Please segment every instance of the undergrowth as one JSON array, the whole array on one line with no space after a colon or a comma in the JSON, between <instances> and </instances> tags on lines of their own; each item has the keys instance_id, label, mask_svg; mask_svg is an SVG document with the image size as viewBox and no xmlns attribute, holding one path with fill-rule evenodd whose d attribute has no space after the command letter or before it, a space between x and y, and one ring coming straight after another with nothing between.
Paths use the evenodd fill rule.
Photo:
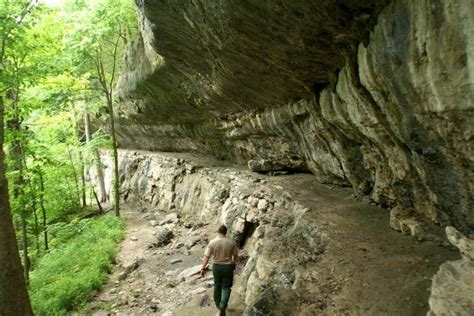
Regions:
<instances>
[{"instance_id":1,"label":"undergrowth","mask_svg":"<svg viewBox=\"0 0 474 316\"><path fill-rule=\"evenodd\" d=\"M62 227L66 233L63 240L47 253L40 261L36 269L31 273L30 290L30 297L36 315L63 315L70 311L74 308L87 302L91 297L95 290L99 289L105 280L115 259L118 244L124 235L124 225L122 220L112 215L106 215L101 217L77 221L67 224L76 228Z\"/></svg>"}]
</instances>

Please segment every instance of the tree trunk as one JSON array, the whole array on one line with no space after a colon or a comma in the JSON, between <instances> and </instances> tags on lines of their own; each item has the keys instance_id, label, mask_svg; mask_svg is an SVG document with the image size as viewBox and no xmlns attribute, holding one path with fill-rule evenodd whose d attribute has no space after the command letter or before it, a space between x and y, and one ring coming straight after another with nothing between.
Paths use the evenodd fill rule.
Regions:
<instances>
[{"instance_id":1,"label":"tree trunk","mask_svg":"<svg viewBox=\"0 0 474 316\"><path fill-rule=\"evenodd\" d=\"M120 189L119 181L118 158L118 153L116 135L115 131L115 127L113 107L113 103L112 96L108 94L107 101L110 118L110 122L112 141L113 150L114 168L114 180L113 184L114 192L114 206L116 215L120 217Z\"/></svg>"},{"instance_id":2,"label":"tree trunk","mask_svg":"<svg viewBox=\"0 0 474 316\"><path fill-rule=\"evenodd\" d=\"M77 198L78 205L82 204L81 203L81 196L80 191L81 191L80 187L79 180L76 169L74 165L74 163L70 148L68 147L67 149L70 162L73 172L75 187Z\"/></svg>"},{"instance_id":3,"label":"tree trunk","mask_svg":"<svg viewBox=\"0 0 474 316\"><path fill-rule=\"evenodd\" d=\"M86 193L86 187L85 168L84 159L82 149L80 149L79 154L80 161L81 181L81 192L82 204L82 208L84 208L87 206Z\"/></svg>"},{"instance_id":4,"label":"tree trunk","mask_svg":"<svg viewBox=\"0 0 474 316\"><path fill-rule=\"evenodd\" d=\"M97 205L99 209L100 213L103 213L101 214L105 213L104 209L103 209L101 204L93 187L92 190L92 191L96 201Z\"/></svg>"},{"instance_id":5,"label":"tree trunk","mask_svg":"<svg viewBox=\"0 0 474 316\"><path fill-rule=\"evenodd\" d=\"M44 234L44 244L45 250L49 250L48 239L47 218L46 212L44 204L44 181L42 173L42 170L39 170L40 190L40 206L42 213L42 218Z\"/></svg>"},{"instance_id":6,"label":"tree trunk","mask_svg":"<svg viewBox=\"0 0 474 316\"><path fill-rule=\"evenodd\" d=\"M39 258L40 250L39 233L40 235L39 221L37 211L37 197L35 187L31 176L31 172L30 172L26 163L26 159L23 159L22 164L23 162L24 169L26 174L28 175L26 179L30 188L31 194L31 207L32 213L34 217L34 230L33 228L35 239L35 246L37 258Z\"/></svg>"},{"instance_id":7,"label":"tree trunk","mask_svg":"<svg viewBox=\"0 0 474 316\"><path fill-rule=\"evenodd\" d=\"M35 203L33 202L34 203L32 207L32 209L34 217L34 228L35 242L36 252L37 258L39 258L40 250L40 233L39 220Z\"/></svg>"},{"instance_id":8,"label":"tree trunk","mask_svg":"<svg viewBox=\"0 0 474 316\"><path fill-rule=\"evenodd\" d=\"M71 210L76 210L74 209L78 208L77 199L77 195L75 198L73 192L71 192L71 187L73 186L71 183L70 179L67 177L64 178L64 179L67 185L67 192L69 197Z\"/></svg>"},{"instance_id":9,"label":"tree trunk","mask_svg":"<svg viewBox=\"0 0 474 316\"><path fill-rule=\"evenodd\" d=\"M108 199L108 195L106 190L105 181L104 171L103 169L102 162L99 151L97 148L94 149L96 169L98 181L98 185L100 196L100 202L106 202Z\"/></svg>"},{"instance_id":10,"label":"tree trunk","mask_svg":"<svg viewBox=\"0 0 474 316\"><path fill-rule=\"evenodd\" d=\"M27 226L26 215L26 211L22 209L21 216L22 236L23 249L23 254L24 276L25 280L27 287L29 283L29 282L30 260L28 250L29 245L28 242Z\"/></svg>"},{"instance_id":11,"label":"tree trunk","mask_svg":"<svg viewBox=\"0 0 474 316\"><path fill-rule=\"evenodd\" d=\"M39 258L40 251L40 247L39 234L40 236L39 220L37 212L36 197L36 193L34 192L34 188L30 178L28 179L32 193L31 200L32 198L31 205L31 209L33 214L34 220L34 225L33 229L35 238L35 247L37 258Z\"/></svg>"},{"instance_id":12,"label":"tree trunk","mask_svg":"<svg viewBox=\"0 0 474 316\"><path fill-rule=\"evenodd\" d=\"M87 203L86 202L86 192L85 171L83 155L83 149L81 145L81 131L77 123L78 121L78 117L76 108L74 103L72 101L71 106L71 112L73 113L72 124L74 128L76 133L76 137L79 145L78 147L79 155L79 166L81 182L81 194L80 199L82 204L82 208L85 208Z\"/></svg>"},{"instance_id":13,"label":"tree trunk","mask_svg":"<svg viewBox=\"0 0 474 316\"><path fill-rule=\"evenodd\" d=\"M29 300L22 268L12 220L8 196L8 185L5 174L4 163L5 158L3 150L4 131L3 116L4 107L2 95L0 98L0 272L0 315L33 315Z\"/></svg>"},{"instance_id":14,"label":"tree trunk","mask_svg":"<svg viewBox=\"0 0 474 316\"><path fill-rule=\"evenodd\" d=\"M94 148L95 159L95 163L98 180L98 184L100 199L99 197L100 202L104 202L107 201L107 195L105 187L105 182L103 170L100 156L99 152L97 148ZM90 128L90 123L89 114L86 112L84 115L84 124L85 128L86 140L89 143L92 139Z\"/></svg>"},{"instance_id":15,"label":"tree trunk","mask_svg":"<svg viewBox=\"0 0 474 316\"><path fill-rule=\"evenodd\" d=\"M11 92L11 96L13 112L13 117L8 122L9 128L17 134L16 136L12 141L12 148L11 150L13 158L12 169L18 172L18 173L13 184L13 192L14 198L19 200L22 231L22 235L24 274L26 283L28 284L29 277L30 261L28 255L28 247L27 224L27 209L26 207L24 187L26 184L23 165L24 155L21 139L21 123L19 111L17 106L18 98L18 93L12 90Z\"/></svg>"},{"instance_id":16,"label":"tree trunk","mask_svg":"<svg viewBox=\"0 0 474 316\"><path fill-rule=\"evenodd\" d=\"M26 198L25 195L24 188L25 184L24 171L22 164L23 156L23 151L21 145L20 139L14 139L12 147L12 153L15 160L15 164L13 168L18 171L18 175L14 182L13 193L15 198L20 200L20 216L21 220L22 240L23 266L24 264L24 275L27 286L28 285L29 279L30 261L28 253L28 248L27 219L27 211L26 204L24 200Z\"/></svg>"}]
</instances>

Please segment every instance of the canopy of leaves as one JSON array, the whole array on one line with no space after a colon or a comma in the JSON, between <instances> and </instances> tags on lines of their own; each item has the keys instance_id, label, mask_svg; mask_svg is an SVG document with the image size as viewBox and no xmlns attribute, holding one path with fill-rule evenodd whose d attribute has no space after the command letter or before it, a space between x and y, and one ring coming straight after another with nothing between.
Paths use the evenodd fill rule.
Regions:
<instances>
[{"instance_id":1,"label":"canopy of leaves","mask_svg":"<svg viewBox=\"0 0 474 316\"><path fill-rule=\"evenodd\" d=\"M107 148L110 144L103 131L97 129L93 142L86 144L83 133L82 117L84 112L99 113L104 107L104 98L98 82L96 64L99 59L103 65L105 78L109 82L114 82L111 68L116 67L111 60L115 43L118 43L117 56L119 66L127 44L138 33L133 0L63 0L61 6L52 8L30 0L0 0L0 94L6 103L5 118L7 122L14 118L20 121L21 128L6 130L6 152L15 139L21 142L25 156L25 166L33 186L24 190L26 197L12 201L14 213L30 207L33 200L39 198L39 191L34 198L30 193L38 189L38 172L44 175L44 197L49 219L61 218L61 213L70 214L78 205L74 187L73 168L81 163L92 165L91 149L99 146ZM12 184L19 171L10 168L8 174ZM79 162L79 153L83 156L83 161ZM15 163L10 160L9 167Z\"/></svg>"},{"instance_id":2,"label":"canopy of leaves","mask_svg":"<svg viewBox=\"0 0 474 316\"><path fill-rule=\"evenodd\" d=\"M20 216L25 216L28 224L27 238L30 244L39 243L39 232L50 228L54 238L50 252L35 253L33 258L38 260L45 255L40 264L35 266L31 288L34 306L37 313L61 313L89 295L91 289L99 285L114 253L114 246L120 236L118 220L106 217L96 225L85 221L81 229L86 232L62 240L60 231L71 232L69 220L84 211L80 205L79 182L85 167L93 165L93 148L110 146L110 141L106 133L99 128L94 129L93 141L86 143L84 134L83 117L85 112L95 119L105 117L101 111L106 103L97 69L98 63L102 68L102 79L108 83L110 92L120 71L121 61L127 45L137 34L137 25L133 0L62 0L60 6L49 7L36 0L0 0L0 97L3 101L6 126L5 135L5 150L7 154L7 174L12 192L21 186L20 195L9 194L15 223L19 223ZM40 205L44 207L47 220L46 226L38 221ZM86 274L79 278L74 273L79 259ZM12 149L21 147L21 157L12 155ZM86 262L87 258L94 258L96 265ZM103 235L103 239L97 240L94 234ZM77 264L69 269L67 264ZM98 249L91 249L93 244ZM20 176L23 181L17 181Z\"/></svg>"}]
</instances>

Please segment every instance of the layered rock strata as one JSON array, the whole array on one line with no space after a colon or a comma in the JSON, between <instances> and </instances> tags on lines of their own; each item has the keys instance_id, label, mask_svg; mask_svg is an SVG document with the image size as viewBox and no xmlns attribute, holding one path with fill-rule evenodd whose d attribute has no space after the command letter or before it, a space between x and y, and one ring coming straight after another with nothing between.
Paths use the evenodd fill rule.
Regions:
<instances>
[{"instance_id":1,"label":"layered rock strata","mask_svg":"<svg viewBox=\"0 0 474 316\"><path fill-rule=\"evenodd\" d=\"M451 251L426 243L415 244L413 240L402 236L388 228L388 214L379 208L359 202L351 198L347 190L327 187L318 183L312 176L306 174L276 177L258 175L243 168L199 156L121 150L119 154L121 195L125 202L136 206L136 216L144 216L139 210L145 210L171 213L162 222L151 225L176 221L199 226L206 225L211 233L222 222L229 227L230 234L249 256L235 289L242 296L233 295L241 307L244 301L247 315L366 315L420 315L427 312L429 280L442 262L455 257ZM112 164L110 157L104 156L107 191L111 190ZM167 232L166 239L174 238Z\"/></svg>"},{"instance_id":2,"label":"layered rock strata","mask_svg":"<svg viewBox=\"0 0 474 316\"><path fill-rule=\"evenodd\" d=\"M142 36L131 46L125 61L126 72L119 82L119 138L121 147L171 151L195 151L254 166L251 161L267 161L257 166L257 170L272 171L268 166L277 166L278 170L311 171L323 182L352 186L356 192L384 206L401 209L413 219L429 219L441 225L451 225L468 234L474 229L473 163L474 37L474 2L469 0L321 1L302 0L294 1L155 1L141 0L137 2Z\"/></svg>"},{"instance_id":3,"label":"layered rock strata","mask_svg":"<svg viewBox=\"0 0 474 316\"><path fill-rule=\"evenodd\" d=\"M210 168L200 163L198 159L191 161L169 155L127 151L120 151L121 193L124 201L133 204L138 203L148 208L177 212L182 221L197 224L226 224L229 228L229 234L239 245L249 250L249 258L241 275L240 290L245 300L248 314L264 315L269 309L286 311L286 315L293 315L305 296L293 291L299 286L302 278L308 278L311 271L302 269L307 265L318 261L326 246L327 236L307 214L309 210L294 200L280 188L266 188L266 181L243 174L236 170L223 167ZM111 191L112 167L110 157L104 156L106 168L106 176L107 192ZM279 303L274 297L285 297ZM298 273L294 269L299 266Z\"/></svg>"}]
</instances>

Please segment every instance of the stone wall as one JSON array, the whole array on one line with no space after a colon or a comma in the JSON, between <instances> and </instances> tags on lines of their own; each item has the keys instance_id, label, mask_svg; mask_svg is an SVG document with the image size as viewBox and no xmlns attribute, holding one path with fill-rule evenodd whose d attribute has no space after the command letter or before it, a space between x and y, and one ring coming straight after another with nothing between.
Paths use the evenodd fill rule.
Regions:
<instances>
[{"instance_id":1,"label":"stone wall","mask_svg":"<svg viewBox=\"0 0 474 316\"><path fill-rule=\"evenodd\" d=\"M131 47L125 61L126 72L121 78L117 95L120 100L118 126L120 146L124 148L205 153L246 165L250 160L262 160L281 169L293 169L312 172L323 182L352 186L357 194L364 195L383 206L400 209L414 218L431 220L443 226L451 224L467 234L474 229L473 165L474 35L474 2L469 0L321 1L302 0L274 1L143 1L137 1L142 35Z\"/></svg>"},{"instance_id":2,"label":"stone wall","mask_svg":"<svg viewBox=\"0 0 474 316\"><path fill-rule=\"evenodd\" d=\"M195 224L209 224L213 227L222 223L227 225L232 238L244 246L249 256L237 287L244 298L248 313L254 315L262 315L270 308L274 310L287 311L286 315L294 314L295 309L306 299L304 293L294 292L302 278L312 272L302 268L307 265L318 261L326 246L327 237L306 214L309 210L295 201L280 187L267 185L266 181L237 170L218 165L209 167L209 159L202 165L197 157L190 159L177 158L163 153L152 153L133 151L119 151L122 200L130 205L139 205L149 210L159 210L178 213L182 221ZM105 173L108 193L110 193L112 178L112 163L110 156L104 155ZM280 302L274 297L285 297Z\"/></svg>"},{"instance_id":3,"label":"stone wall","mask_svg":"<svg viewBox=\"0 0 474 316\"><path fill-rule=\"evenodd\" d=\"M143 216L138 210L161 214L169 212L178 214L181 222L196 225L209 225L209 232L224 222L229 228L229 234L243 249L245 265L235 288L245 302L246 315L266 315L276 311L285 315L323 314L328 315L349 313L358 314L419 314L425 302L428 284L425 279L431 277L443 262L433 280L430 301L430 315L444 315L451 310L461 314L473 308L472 293L473 241L451 227L446 228L449 241L460 250L464 260L442 262L456 256L450 251L428 241L420 243L401 237L384 225L383 210L378 209L371 213L365 211L369 206L351 199L341 190L331 193L319 189L296 196L287 189L297 184L294 175L287 177L284 184L271 177L262 176L226 163L195 155L158 153L138 151L119 150L121 202L137 210L136 216ZM107 154L103 152L107 190L110 196L113 163ZM308 208L308 198L315 207ZM353 217L360 211L367 214ZM340 241L347 241L349 245L343 246ZM377 301L373 296L381 295ZM401 310L399 304L407 308Z\"/></svg>"}]
</instances>

